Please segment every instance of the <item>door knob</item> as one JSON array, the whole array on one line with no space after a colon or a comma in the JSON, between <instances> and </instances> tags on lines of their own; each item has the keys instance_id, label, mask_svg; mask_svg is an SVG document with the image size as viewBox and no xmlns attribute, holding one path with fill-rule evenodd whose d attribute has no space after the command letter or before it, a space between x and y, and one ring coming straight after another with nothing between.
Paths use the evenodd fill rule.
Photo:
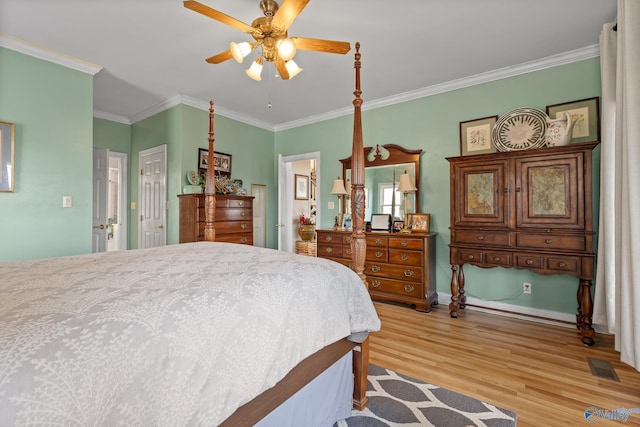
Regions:
<instances>
[{"instance_id":1,"label":"door knob","mask_svg":"<svg viewBox=\"0 0 640 427\"><path fill-rule=\"evenodd\" d=\"M156 229L162 229L164 228L162 224L158 226L153 227Z\"/></svg>"},{"instance_id":2,"label":"door knob","mask_svg":"<svg viewBox=\"0 0 640 427\"><path fill-rule=\"evenodd\" d=\"M93 226L94 229L105 229L105 225L101 224L98 226Z\"/></svg>"}]
</instances>

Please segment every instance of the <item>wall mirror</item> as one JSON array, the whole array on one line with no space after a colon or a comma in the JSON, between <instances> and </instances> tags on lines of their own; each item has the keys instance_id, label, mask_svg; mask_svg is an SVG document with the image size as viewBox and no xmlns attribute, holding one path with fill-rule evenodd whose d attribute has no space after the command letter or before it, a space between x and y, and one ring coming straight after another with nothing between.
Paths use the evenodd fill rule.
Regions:
<instances>
[{"instance_id":1,"label":"wall mirror","mask_svg":"<svg viewBox=\"0 0 640 427\"><path fill-rule=\"evenodd\" d=\"M406 149L393 143L380 146L372 147L364 147L365 163L365 221L371 221L371 214L391 214L394 219L403 220L405 216L404 207L404 194L398 191L400 176L406 171L411 177L416 189L415 193L407 193L407 213L414 213L419 205L420 157L422 149L414 150ZM351 181L351 172L352 160L351 156L341 160L343 171L343 179L348 189ZM350 203L343 203L343 210L348 211L350 207Z\"/></svg>"}]
</instances>

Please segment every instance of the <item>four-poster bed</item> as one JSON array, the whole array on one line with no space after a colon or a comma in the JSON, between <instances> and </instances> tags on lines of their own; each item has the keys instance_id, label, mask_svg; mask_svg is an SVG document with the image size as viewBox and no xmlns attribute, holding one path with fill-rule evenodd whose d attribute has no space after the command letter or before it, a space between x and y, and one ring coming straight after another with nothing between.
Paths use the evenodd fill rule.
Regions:
<instances>
[{"instance_id":1,"label":"four-poster bed","mask_svg":"<svg viewBox=\"0 0 640 427\"><path fill-rule=\"evenodd\" d=\"M355 155L351 203L354 221L354 271L331 261L243 245L215 242L215 178L212 167L207 171L205 241L145 249L74 256L0 264L0 425L30 424L139 425L307 425L311 415L321 425L349 416L352 406L362 409L367 405L366 384L368 357L368 332L378 330L381 325L367 291L364 270L364 168ZM355 65L356 80L353 152L363 153L360 114L360 54L357 50ZM209 164L214 164L213 101L210 108ZM332 397L325 403L317 399L322 396Z\"/></svg>"}]
</instances>

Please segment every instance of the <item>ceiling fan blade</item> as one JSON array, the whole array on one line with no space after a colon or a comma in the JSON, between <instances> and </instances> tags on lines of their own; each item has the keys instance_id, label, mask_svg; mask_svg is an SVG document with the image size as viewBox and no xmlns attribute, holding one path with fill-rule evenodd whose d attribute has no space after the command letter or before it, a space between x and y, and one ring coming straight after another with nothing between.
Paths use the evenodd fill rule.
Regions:
<instances>
[{"instance_id":1,"label":"ceiling fan blade","mask_svg":"<svg viewBox=\"0 0 640 427\"><path fill-rule=\"evenodd\" d=\"M289 74L287 69L286 68L285 63L283 60L277 59L279 60L274 61L276 69L277 70L279 75L282 80L288 80L289 78Z\"/></svg>"},{"instance_id":2,"label":"ceiling fan blade","mask_svg":"<svg viewBox=\"0 0 640 427\"><path fill-rule=\"evenodd\" d=\"M339 54L345 54L350 51L350 43L348 42L326 40L301 37L293 37L297 49Z\"/></svg>"},{"instance_id":3,"label":"ceiling fan blade","mask_svg":"<svg viewBox=\"0 0 640 427\"><path fill-rule=\"evenodd\" d=\"M309 2L311 0L284 0L274 16L270 25L282 31L287 31L290 26L295 19L301 12Z\"/></svg>"},{"instance_id":4,"label":"ceiling fan blade","mask_svg":"<svg viewBox=\"0 0 640 427\"><path fill-rule=\"evenodd\" d=\"M227 51L226 51L210 57L206 59L206 62L213 64L218 64L228 60L232 58L232 54L230 50L229 50Z\"/></svg>"},{"instance_id":5,"label":"ceiling fan blade","mask_svg":"<svg viewBox=\"0 0 640 427\"><path fill-rule=\"evenodd\" d=\"M187 0L183 2L185 7L199 13L225 24L237 29L246 33L254 33L254 28L230 16L209 7L194 0Z\"/></svg>"}]
</instances>

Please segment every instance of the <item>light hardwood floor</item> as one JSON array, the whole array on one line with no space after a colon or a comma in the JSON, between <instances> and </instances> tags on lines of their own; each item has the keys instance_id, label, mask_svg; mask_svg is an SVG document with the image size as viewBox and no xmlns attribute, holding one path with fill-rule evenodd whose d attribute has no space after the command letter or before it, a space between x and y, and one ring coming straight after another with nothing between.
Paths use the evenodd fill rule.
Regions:
<instances>
[{"instance_id":1,"label":"light hardwood floor","mask_svg":"<svg viewBox=\"0 0 640 427\"><path fill-rule=\"evenodd\" d=\"M600 419L594 423L586 421L584 414L588 407L611 410L640 408L640 372L619 361L619 353L615 351L612 335L597 335L595 346L587 347L582 344L577 329L522 320L467 309L456 319L450 318L446 304L440 305L427 314L418 312L406 306L375 302L382 325L381 331L370 335L370 362L410 376L490 403L518 414L518 427L591 425L596 427L605 426L640 426L640 413L636 413L626 422ZM618 382L593 376L588 365L587 356L611 362L620 381Z\"/></svg>"}]
</instances>

